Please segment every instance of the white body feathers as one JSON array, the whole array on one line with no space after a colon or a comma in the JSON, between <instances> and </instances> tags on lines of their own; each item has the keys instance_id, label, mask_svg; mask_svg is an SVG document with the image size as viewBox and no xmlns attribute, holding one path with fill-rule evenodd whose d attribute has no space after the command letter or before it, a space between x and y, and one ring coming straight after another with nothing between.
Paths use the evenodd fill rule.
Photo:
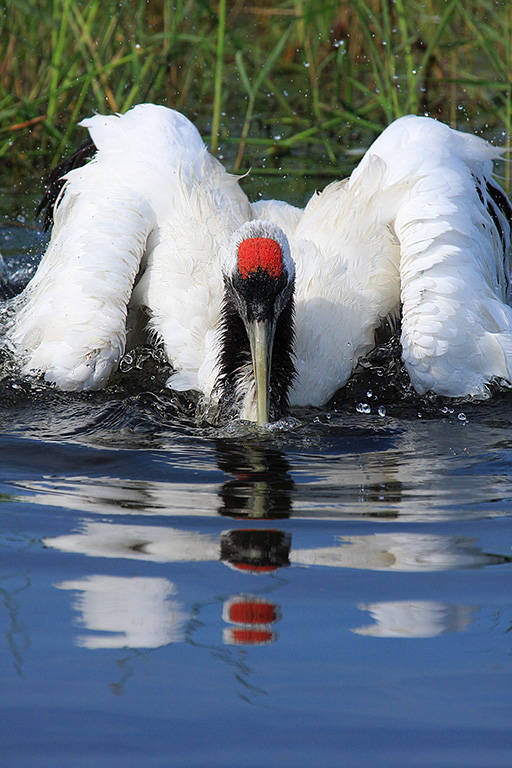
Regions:
<instances>
[{"instance_id":1,"label":"white body feathers","mask_svg":"<svg viewBox=\"0 0 512 768\"><path fill-rule=\"evenodd\" d=\"M373 347L375 330L386 316L402 312L403 357L415 389L452 396L485 394L487 382L496 377L512 382L512 310L508 305L509 268L504 255L510 244L509 224L503 223L501 237L488 210L487 183L492 179L492 160L501 154L481 139L455 131L431 119L411 116L397 120L377 139L349 179L332 184L311 199L304 211L274 200L250 205L235 179L207 151L196 129L184 116L163 107L141 105L122 116L96 116L84 122L99 150L93 160L83 167L70 172L56 211L51 241L34 279L14 302L15 315L6 337L22 361L24 373L43 371L46 379L65 389L93 389L105 386L125 349L128 307L145 309L149 316L150 332L158 336L176 370L168 384L177 390L194 389L210 394L217 375L218 324L223 292L222 268L233 232L253 218L274 220L287 234L296 268L296 354L297 376L290 398L292 405L322 405L348 378L359 358Z\"/></svg>"}]
</instances>

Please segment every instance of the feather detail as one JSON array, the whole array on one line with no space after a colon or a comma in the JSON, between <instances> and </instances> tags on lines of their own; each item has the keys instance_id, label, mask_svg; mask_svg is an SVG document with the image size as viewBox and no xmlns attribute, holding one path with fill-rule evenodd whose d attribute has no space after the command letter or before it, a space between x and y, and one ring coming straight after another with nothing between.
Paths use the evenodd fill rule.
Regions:
<instances>
[{"instance_id":1,"label":"feather detail","mask_svg":"<svg viewBox=\"0 0 512 768\"><path fill-rule=\"evenodd\" d=\"M479 138L451 130L447 126L425 118L403 118L394 124L399 134L393 137L392 148L384 133L370 151L378 153L390 166L392 179L402 176L415 179L409 190L398 201L394 226L401 248L400 272L402 308L402 343L404 360L414 386L420 394L429 390L446 396L487 395L487 384L494 378L511 379L512 309L505 303L509 282L508 248L510 243L510 225L500 212L501 235L486 203L487 185L500 189L492 179L492 160L501 153ZM400 145L399 160L396 156L396 145Z\"/></svg>"},{"instance_id":2,"label":"feather detail","mask_svg":"<svg viewBox=\"0 0 512 768\"><path fill-rule=\"evenodd\" d=\"M272 223L279 242L288 240L295 267L295 376L290 394L290 405L322 405L347 381L359 358L373 348L382 321L402 317L401 339L405 364L416 391L452 396L485 395L493 378L512 382L512 325L510 257L512 205L492 175L492 163L502 152L474 136L458 132L428 118L408 116L395 121L377 139L348 179L336 182L313 196L303 211L275 199L250 205L238 182L207 151L197 130L182 114L147 103L118 116L95 116L82 122L92 135L82 159L96 146L96 156L83 167L70 169L55 206L52 239L34 278L21 295L10 301L5 339L21 360L24 373L39 371L63 389L94 389L106 385L126 346L127 311L149 317L147 333L162 344L175 369L167 384L177 389L196 389L211 397L223 399L218 387L221 344L229 331L222 313L225 283L222 269L237 262L236 246L259 221ZM284 410L293 373L292 334L282 327L279 332L284 364L275 366L275 384ZM244 357L234 397L246 415L254 406L254 386ZM293 320L292 302L282 322Z\"/></svg>"}]
</instances>

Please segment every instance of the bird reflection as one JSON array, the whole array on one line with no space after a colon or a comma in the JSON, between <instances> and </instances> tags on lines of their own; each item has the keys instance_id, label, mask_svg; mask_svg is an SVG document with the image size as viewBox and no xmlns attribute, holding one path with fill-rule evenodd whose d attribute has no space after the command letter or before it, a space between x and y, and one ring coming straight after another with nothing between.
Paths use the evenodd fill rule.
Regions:
<instances>
[{"instance_id":1,"label":"bird reflection","mask_svg":"<svg viewBox=\"0 0 512 768\"><path fill-rule=\"evenodd\" d=\"M425 572L484 568L509 562L509 557L484 551L475 540L469 538L397 531L363 535L337 536L325 533L328 540L313 547L292 546L291 533L264 524L265 516L261 522L217 532L175 527L83 521L78 532L44 540L45 545L65 552L85 554L92 557L117 558L158 563L207 563L224 565L267 587L278 588L277 572L287 567L353 569L372 571ZM119 578L111 576L89 576L78 581L65 581L57 586L77 592L74 605L87 632L78 636L77 643L88 648L154 648L174 642L190 641L193 609L177 599L177 586L166 578ZM438 601L414 600L407 602L377 602L358 606L359 610L369 612L375 623L351 630L357 634L378 637L431 637L448 632L462 631L471 621L476 608L446 605ZM216 575L211 571L212 585L205 581L206 602L224 603L222 615L225 625L222 634L224 644L239 646L271 643L276 640L275 623L279 620L280 610L273 601L243 593L228 598L210 595L210 588L216 589ZM178 586L180 569L175 570Z\"/></svg>"},{"instance_id":2,"label":"bird reflection","mask_svg":"<svg viewBox=\"0 0 512 768\"><path fill-rule=\"evenodd\" d=\"M255 530L239 529L222 533L220 539L220 558L224 563L242 571L248 571L255 574L260 573L269 573L290 564L291 535L278 530Z\"/></svg>"},{"instance_id":3,"label":"bird reflection","mask_svg":"<svg viewBox=\"0 0 512 768\"><path fill-rule=\"evenodd\" d=\"M135 649L152 649L179 642L185 642L193 624L194 609L186 610L184 603L177 599L177 586L165 578L143 577L117 577L105 575L92 575L78 580L71 580L56 584L57 588L74 592L73 606L80 618L79 622L85 631L75 637L75 644L91 650L128 648ZM281 619L281 608L268 599L255 595L234 595L223 603L222 618L227 626L223 632L223 643L229 645L259 645L274 642L278 638L273 626Z\"/></svg>"},{"instance_id":4,"label":"bird reflection","mask_svg":"<svg viewBox=\"0 0 512 768\"><path fill-rule=\"evenodd\" d=\"M222 562L227 565L254 574L271 572L290 564L291 535L280 530L266 529L241 529L222 532L218 538L210 534L158 526L123 525L85 521L79 532L54 538L46 538L43 544L68 552L80 552L93 557L124 558L157 562Z\"/></svg>"},{"instance_id":5,"label":"bird reflection","mask_svg":"<svg viewBox=\"0 0 512 768\"><path fill-rule=\"evenodd\" d=\"M231 625L223 631L223 640L226 645L259 645L271 643L277 641L278 635L274 630L274 626L281 618L281 611L279 607L269 600L253 595L238 595L226 601L223 607L223 618L224 622Z\"/></svg>"},{"instance_id":6,"label":"bird reflection","mask_svg":"<svg viewBox=\"0 0 512 768\"><path fill-rule=\"evenodd\" d=\"M417 572L455 570L486 567L511 562L509 557L483 551L471 538L402 532L336 537L331 545L312 548L293 548L291 534L277 529L239 529L224 531L219 535L159 526L125 525L84 521L79 532L43 540L44 544L63 551L81 553L94 557L125 558L159 562L221 562L232 567L255 574L274 571L292 565L373 570L389 570Z\"/></svg>"},{"instance_id":7,"label":"bird reflection","mask_svg":"<svg viewBox=\"0 0 512 768\"><path fill-rule=\"evenodd\" d=\"M197 648L203 648L232 668L242 689L241 697L249 701L264 692L250 681L253 670L246 664L243 647L271 644L279 638L273 627L281 618L280 608L268 599L252 594L235 595L221 603L218 597L201 605L196 603L187 609L183 601L178 599L178 588L166 578L144 577L117 577L105 575L92 575L81 579L65 581L55 587L73 592L72 604L79 617L78 622L84 631L75 637L75 644L88 650L107 649L125 649L131 651L118 661L121 677L109 686L115 695L122 695L129 679L135 672L134 662L139 655L172 643L186 642ZM207 623L202 609L216 606L217 621L226 625L212 642L207 628L206 639L202 636Z\"/></svg>"},{"instance_id":8,"label":"bird reflection","mask_svg":"<svg viewBox=\"0 0 512 768\"><path fill-rule=\"evenodd\" d=\"M290 465L284 454L279 450L262 446L244 446L225 440L219 440L216 444L218 466L221 470L234 477L223 484L219 492L220 503L218 511L220 515L238 518L265 518L276 519L289 517L292 511L291 494L294 488L294 483L289 473Z\"/></svg>"}]
</instances>

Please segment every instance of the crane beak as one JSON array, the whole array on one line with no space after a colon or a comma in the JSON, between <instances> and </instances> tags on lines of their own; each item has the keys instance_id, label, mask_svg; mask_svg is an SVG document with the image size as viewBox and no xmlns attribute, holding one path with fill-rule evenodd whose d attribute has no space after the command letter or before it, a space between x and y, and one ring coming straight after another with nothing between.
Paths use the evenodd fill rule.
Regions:
<instances>
[{"instance_id":1,"label":"crane beak","mask_svg":"<svg viewBox=\"0 0 512 768\"><path fill-rule=\"evenodd\" d=\"M274 332L274 324L267 320L253 321L247 324L247 329L251 352L253 368L256 386L256 422L260 427L269 422L270 389L270 378Z\"/></svg>"}]
</instances>

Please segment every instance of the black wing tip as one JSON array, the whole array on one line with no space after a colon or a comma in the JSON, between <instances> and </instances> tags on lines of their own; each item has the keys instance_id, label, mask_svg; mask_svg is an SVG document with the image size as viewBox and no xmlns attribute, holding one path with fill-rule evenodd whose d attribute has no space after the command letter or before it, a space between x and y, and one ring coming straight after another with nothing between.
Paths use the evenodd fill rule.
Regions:
<instances>
[{"instance_id":1,"label":"black wing tip","mask_svg":"<svg viewBox=\"0 0 512 768\"><path fill-rule=\"evenodd\" d=\"M53 217L55 204L65 183L65 175L75 168L83 166L89 159L93 157L97 150L96 146L90 136L72 155L64 159L59 165L52 169L45 185L45 191L36 211L37 216L44 212L44 228L46 232L50 229L53 223Z\"/></svg>"}]
</instances>

